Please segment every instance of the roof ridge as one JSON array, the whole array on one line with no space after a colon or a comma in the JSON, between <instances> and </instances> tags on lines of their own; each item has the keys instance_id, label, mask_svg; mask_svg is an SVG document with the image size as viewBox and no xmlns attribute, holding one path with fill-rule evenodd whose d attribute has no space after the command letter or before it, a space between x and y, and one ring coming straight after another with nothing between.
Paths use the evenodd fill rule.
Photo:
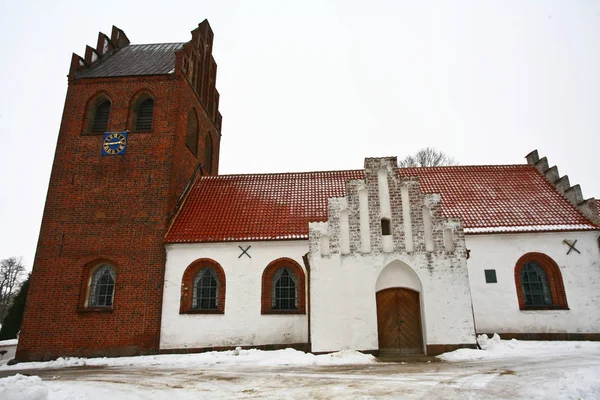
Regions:
<instances>
[{"instance_id":1,"label":"roof ridge","mask_svg":"<svg viewBox=\"0 0 600 400\"><path fill-rule=\"evenodd\" d=\"M143 43L129 44L128 46L122 47L124 48L134 46L138 46L155 45L174 44L184 44L188 42L161 42L159 43Z\"/></svg>"},{"instance_id":2,"label":"roof ridge","mask_svg":"<svg viewBox=\"0 0 600 400\"><path fill-rule=\"evenodd\" d=\"M359 169L329 170L301 171L291 172L240 173L225 174L206 176L202 176L201 179L213 179L229 177L241 177L264 176L275 176L300 174L301 175L315 174L332 173L348 173L361 172L365 171L364 167ZM406 170L411 169L457 169L480 168L498 169L499 168L518 168L529 169L533 166L526 164L501 164L497 165L463 165L443 166L421 167L398 167L398 169Z\"/></svg>"}]
</instances>

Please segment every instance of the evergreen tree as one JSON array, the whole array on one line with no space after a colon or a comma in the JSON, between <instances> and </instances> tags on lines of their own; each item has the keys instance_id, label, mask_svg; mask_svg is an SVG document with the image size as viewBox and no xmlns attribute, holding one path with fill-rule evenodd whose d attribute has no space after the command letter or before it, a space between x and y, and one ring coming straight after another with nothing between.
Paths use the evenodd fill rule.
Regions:
<instances>
[{"instance_id":1,"label":"evergreen tree","mask_svg":"<svg viewBox=\"0 0 600 400\"><path fill-rule=\"evenodd\" d=\"M13 302L8 311L7 315L4 320L0 332L0 340L12 339L16 338L21 326L21 325L30 278L30 275L22 284L19 291L15 297Z\"/></svg>"}]
</instances>

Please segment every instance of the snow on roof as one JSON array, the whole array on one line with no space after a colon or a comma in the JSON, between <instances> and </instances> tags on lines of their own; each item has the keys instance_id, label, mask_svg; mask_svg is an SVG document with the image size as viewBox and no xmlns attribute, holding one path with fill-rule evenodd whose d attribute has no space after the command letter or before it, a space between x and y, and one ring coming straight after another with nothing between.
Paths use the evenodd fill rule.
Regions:
<instances>
[{"instance_id":1,"label":"snow on roof","mask_svg":"<svg viewBox=\"0 0 600 400\"><path fill-rule=\"evenodd\" d=\"M347 180L365 179L364 170L209 176L199 178L193 186L166 236L166 243L239 241L246 240L308 239L308 222L326 221L328 198L345 196ZM414 168L399 168L400 176L418 177L422 193L440 193L443 213L447 217L460 217L466 233L589 230L600 229L589 221L572 205L531 165L505 165L501 166L461 166Z\"/></svg>"}]
</instances>

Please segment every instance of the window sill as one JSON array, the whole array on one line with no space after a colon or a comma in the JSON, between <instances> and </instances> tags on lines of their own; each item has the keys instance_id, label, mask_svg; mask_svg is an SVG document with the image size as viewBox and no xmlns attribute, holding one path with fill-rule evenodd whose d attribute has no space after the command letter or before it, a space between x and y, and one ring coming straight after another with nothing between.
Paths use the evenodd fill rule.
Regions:
<instances>
[{"instance_id":1,"label":"window sill","mask_svg":"<svg viewBox=\"0 0 600 400\"><path fill-rule=\"evenodd\" d=\"M272 310L265 310L260 313L264 315L267 314L273 314L278 315L276 314L283 315L288 314L292 315L299 314L301 315L306 314L305 310L274 310L270 309Z\"/></svg>"},{"instance_id":2,"label":"window sill","mask_svg":"<svg viewBox=\"0 0 600 400\"><path fill-rule=\"evenodd\" d=\"M151 133L154 131L151 129L149 130L143 130L129 131L130 134L138 134Z\"/></svg>"},{"instance_id":3,"label":"window sill","mask_svg":"<svg viewBox=\"0 0 600 400\"><path fill-rule=\"evenodd\" d=\"M112 307L87 307L85 308L79 308L77 309L77 313L111 313L116 309Z\"/></svg>"},{"instance_id":4,"label":"window sill","mask_svg":"<svg viewBox=\"0 0 600 400\"><path fill-rule=\"evenodd\" d=\"M520 308L521 311L529 311L548 310L571 310L567 307L561 306L525 306Z\"/></svg>"},{"instance_id":5,"label":"window sill","mask_svg":"<svg viewBox=\"0 0 600 400\"><path fill-rule=\"evenodd\" d=\"M180 314L224 314L224 311L222 310L202 310L194 309L190 309L188 310L180 311Z\"/></svg>"}]
</instances>

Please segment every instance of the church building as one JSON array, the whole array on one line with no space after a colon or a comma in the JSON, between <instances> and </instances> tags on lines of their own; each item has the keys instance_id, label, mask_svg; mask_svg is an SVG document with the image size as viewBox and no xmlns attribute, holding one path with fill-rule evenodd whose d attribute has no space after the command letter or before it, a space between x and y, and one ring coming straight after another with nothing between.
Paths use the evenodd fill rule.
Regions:
<instances>
[{"instance_id":1,"label":"church building","mask_svg":"<svg viewBox=\"0 0 600 400\"><path fill-rule=\"evenodd\" d=\"M476 347L476 334L493 333L524 339L600 340L600 201L583 198L579 185L573 185L534 150L527 155L525 164L399 168L395 157L365 158L364 169L322 172L218 175L221 131L212 28L205 19L185 43L131 44L123 30L113 27L110 37L100 32L96 47L87 46L84 57L72 54L65 104L17 352L17 361L48 360L63 356L114 356L207 351L240 347L271 349L290 347L318 353L350 349L372 352L433 355L463 347Z\"/></svg>"}]
</instances>

